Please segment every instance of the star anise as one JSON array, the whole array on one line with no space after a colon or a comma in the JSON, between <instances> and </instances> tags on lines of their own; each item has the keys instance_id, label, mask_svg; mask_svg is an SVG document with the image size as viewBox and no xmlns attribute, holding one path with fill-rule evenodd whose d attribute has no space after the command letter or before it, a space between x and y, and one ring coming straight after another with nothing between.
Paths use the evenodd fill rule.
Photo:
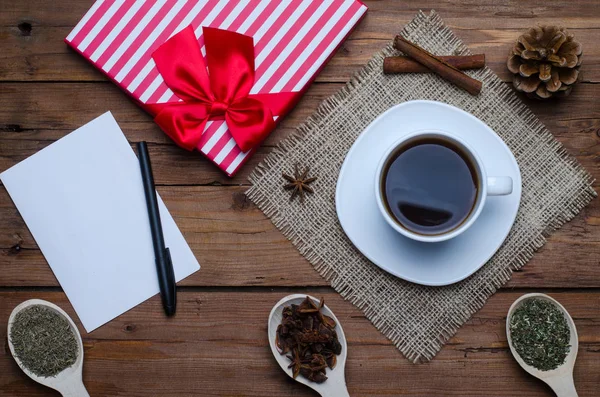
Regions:
<instances>
[{"instance_id":1,"label":"star anise","mask_svg":"<svg viewBox=\"0 0 600 397\"><path fill-rule=\"evenodd\" d=\"M293 368L293 378L296 379L300 372L300 370L302 363L300 358L299 353L297 348L293 348L293 356L291 355L286 356L291 360L291 362L288 367L289 368Z\"/></svg>"},{"instance_id":2,"label":"star anise","mask_svg":"<svg viewBox=\"0 0 600 397\"><path fill-rule=\"evenodd\" d=\"M289 182L284 187L285 190L292 190L292 194L290 200L293 200L296 196L300 196L300 201L303 202L306 193L314 193L314 190L308 185L318 179L315 177L307 178L309 170L307 166L301 174L298 168L298 165L295 165L294 173L294 177L284 174L281 175Z\"/></svg>"}]
</instances>

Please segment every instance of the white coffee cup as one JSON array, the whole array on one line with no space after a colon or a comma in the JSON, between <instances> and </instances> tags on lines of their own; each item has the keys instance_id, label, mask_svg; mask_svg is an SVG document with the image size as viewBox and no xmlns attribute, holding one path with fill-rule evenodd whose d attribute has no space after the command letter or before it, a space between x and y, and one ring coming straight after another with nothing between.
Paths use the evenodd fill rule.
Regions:
<instances>
[{"instance_id":1,"label":"white coffee cup","mask_svg":"<svg viewBox=\"0 0 600 397\"><path fill-rule=\"evenodd\" d=\"M377 204L382 215L389 225L404 236L422 242L439 242L451 239L459 235L469 228L476 220L480 214L485 204L487 196L493 196L508 195L512 193L513 187L512 177L504 176L488 176L481 160L473 148L460 138L453 134L439 130L420 130L405 136L394 143L384 154L377 168L375 179L375 192ZM419 234L407 228L389 211L385 203L383 188L384 169L398 149L415 141L425 140L426 139L439 139L444 140L458 147L473 167L478 181L477 194L474 205L466 219L453 229L439 234Z\"/></svg>"}]
</instances>

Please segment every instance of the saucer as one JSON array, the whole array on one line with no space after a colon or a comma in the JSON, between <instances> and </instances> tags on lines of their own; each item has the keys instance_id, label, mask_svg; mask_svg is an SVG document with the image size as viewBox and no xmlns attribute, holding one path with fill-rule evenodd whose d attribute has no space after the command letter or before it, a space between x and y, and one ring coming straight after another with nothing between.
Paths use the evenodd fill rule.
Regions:
<instances>
[{"instance_id":1,"label":"saucer","mask_svg":"<svg viewBox=\"0 0 600 397\"><path fill-rule=\"evenodd\" d=\"M356 248L372 262L384 270L407 281L430 286L443 286L463 280L481 268L499 248L509 233L517 215L521 196L521 174L517 163L510 150L491 128L474 116L458 108L440 102L420 100L406 102L391 108L376 119L363 131L349 151L340 170L336 190L336 209L341 226ZM459 236L447 241L436 243L418 242L403 236L388 225L379 211L375 197L375 175L379 160L394 142L411 132L426 129L443 130L458 136L468 143L479 155L489 176L510 176L513 181L513 193L506 196L488 196L482 212L474 224Z\"/></svg>"}]
</instances>

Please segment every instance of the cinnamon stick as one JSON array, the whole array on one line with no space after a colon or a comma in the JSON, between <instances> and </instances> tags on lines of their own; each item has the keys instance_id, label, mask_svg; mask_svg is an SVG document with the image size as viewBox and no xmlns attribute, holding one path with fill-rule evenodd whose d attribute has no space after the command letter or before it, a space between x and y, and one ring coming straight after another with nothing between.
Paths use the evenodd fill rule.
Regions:
<instances>
[{"instance_id":1,"label":"cinnamon stick","mask_svg":"<svg viewBox=\"0 0 600 397\"><path fill-rule=\"evenodd\" d=\"M411 58L406 56L395 56L393 57L385 57L383 65L383 72L386 74L409 73L427 73L432 71L430 69ZM460 70L475 69L483 68L485 65L485 54L475 54L477 55L457 56L441 56L437 57Z\"/></svg>"},{"instance_id":2,"label":"cinnamon stick","mask_svg":"<svg viewBox=\"0 0 600 397\"><path fill-rule=\"evenodd\" d=\"M481 82L468 76L453 66L430 53L413 43L400 36L396 36L394 42L394 47L412 58L443 78L472 94L476 95L480 93L482 86Z\"/></svg>"}]
</instances>

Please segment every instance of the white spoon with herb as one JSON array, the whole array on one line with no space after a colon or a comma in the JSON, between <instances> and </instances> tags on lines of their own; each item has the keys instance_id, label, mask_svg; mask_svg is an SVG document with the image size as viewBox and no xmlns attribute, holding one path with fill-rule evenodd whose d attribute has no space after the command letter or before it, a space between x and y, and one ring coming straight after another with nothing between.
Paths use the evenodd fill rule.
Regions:
<instances>
[{"instance_id":1,"label":"white spoon with herb","mask_svg":"<svg viewBox=\"0 0 600 397\"><path fill-rule=\"evenodd\" d=\"M514 357L523 369L533 376L539 378L550 386L558 397L578 397L573 380L573 370L578 351L578 337L575 325L567 310L556 300L544 294L538 293L530 293L522 296L511 305L507 315L506 328L509 347Z\"/></svg>"},{"instance_id":2,"label":"white spoon with herb","mask_svg":"<svg viewBox=\"0 0 600 397\"><path fill-rule=\"evenodd\" d=\"M326 305L320 306L320 301L314 297L301 294L294 294L281 299L273 308L270 314L268 322L268 332L269 344L276 360L286 374L294 379L294 374L292 368L289 368L291 361L286 356L286 354L281 354L277 345L277 331L278 327L282 322L284 308L293 304L299 306L307 297L312 300L314 307L320 307L320 312L335 321L335 330L341 349L340 354L334 357L335 365L333 369L326 369L327 380L322 383L317 383L309 380L301 374L295 377L295 380L311 388L324 397L349 397L346 385L345 376L345 365L347 354L347 344L345 336L340 323L331 310Z\"/></svg>"},{"instance_id":3,"label":"white spoon with herb","mask_svg":"<svg viewBox=\"0 0 600 397\"><path fill-rule=\"evenodd\" d=\"M90 397L82 382L83 352L83 345L78 329L68 314L59 307L47 301L37 299L33 299L20 303L11 313L8 323L8 342L11 353L19 366L29 377L41 384L56 390L66 397Z\"/></svg>"}]
</instances>

